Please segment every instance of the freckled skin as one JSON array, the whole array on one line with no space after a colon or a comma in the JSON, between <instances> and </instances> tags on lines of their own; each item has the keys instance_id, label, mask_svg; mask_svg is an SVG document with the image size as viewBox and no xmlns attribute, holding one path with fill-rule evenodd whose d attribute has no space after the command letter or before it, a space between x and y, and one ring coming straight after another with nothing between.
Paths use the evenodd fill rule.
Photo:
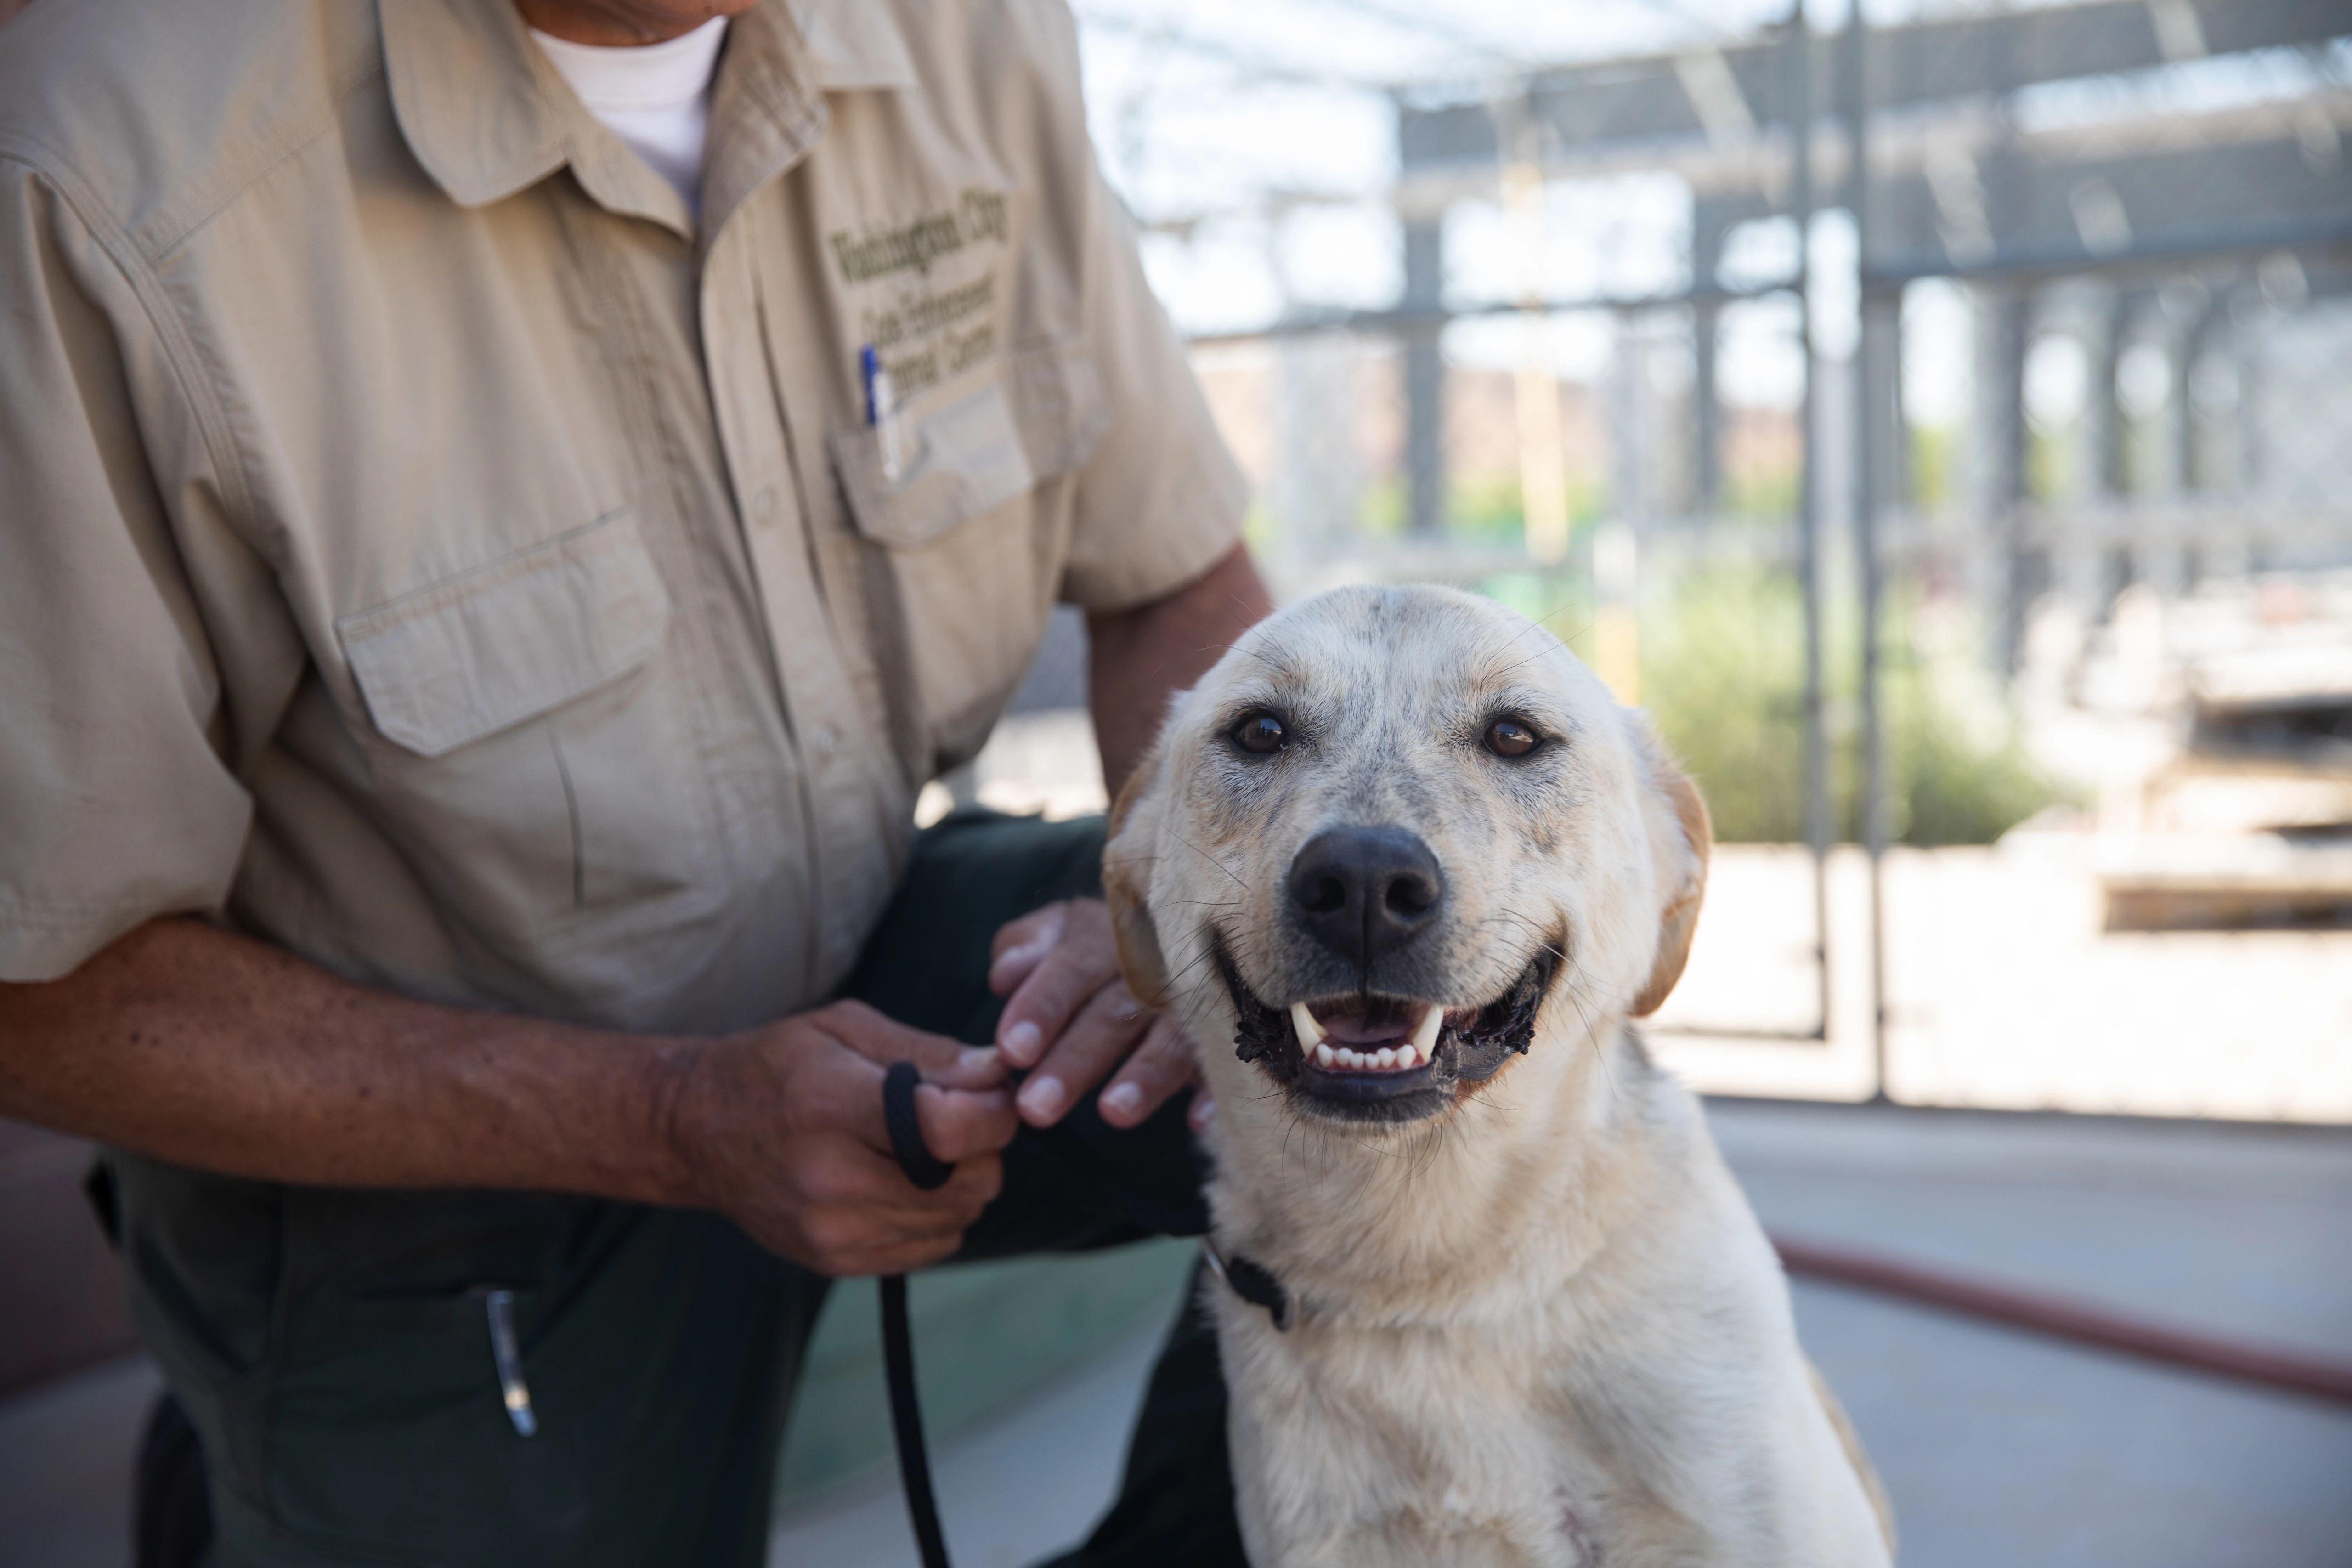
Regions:
<instances>
[{"instance_id":1,"label":"freckled skin","mask_svg":"<svg viewBox=\"0 0 2352 1568\"><path fill-rule=\"evenodd\" d=\"M1270 1268L1299 1307L1288 1332L1226 1289L1207 1288L1230 1388L1234 1480L1245 1542L1256 1568L1876 1568L1891 1561L1857 1451L1844 1445L1796 1341L1783 1278L1685 1089L1650 1064L1627 1020L1655 1008L1679 973L1697 912L1708 839L1704 806L1651 736L1549 632L1491 603L1445 590L1360 588L1320 595L1264 622L1180 701L1115 812L1106 884L1129 985L1173 1008L1193 1040L1220 1111L1207 1136L1216 1172L1209 1194L1219 1245ZM1445 1006L1447 1042L1470 1039L1496 1014L1524 1006L1525 1034L1485 1054L1485 1075L1420 1091L1410 1119L1346 1119L1319 1105L1282 1011L1291 1004L1366 992ZM1302 845L1335 826L1417 834L1439 862L1446 893L1431 930L1360 973L1339 972L1287 907L1286 873ZM1483 739L1497 717L1526 725L1540 742L1527 756L1499 756ZM1277 717L1286 743L1260 756L1234 739L1244 719Z\"/></svg>"}]
</instances>

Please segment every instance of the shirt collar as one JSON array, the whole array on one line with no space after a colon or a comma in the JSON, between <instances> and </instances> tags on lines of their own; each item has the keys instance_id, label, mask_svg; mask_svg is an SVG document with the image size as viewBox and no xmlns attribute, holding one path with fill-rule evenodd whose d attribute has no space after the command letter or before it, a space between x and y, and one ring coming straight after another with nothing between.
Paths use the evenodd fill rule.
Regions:
<instances>
[{"instance_id":1,"label":"shirt collar","mask_svg":"<svg viewBox=\"0 0 2352 1568\"><path fill-rule=\"evenodd\" d=\"M442 191L463 207L481 206L510 195L567 165L599 205L691 232L682 200L583 110L529 37L513 0L379 0L387 73L395 116L410 150ZM766 0L733 20L715 85L703 195L704 234L714 235L748 195L807 153L827 128L824 92L913 87L916 79L907 45L886 6L865 0Z\"/></svg>"}]
</instances>

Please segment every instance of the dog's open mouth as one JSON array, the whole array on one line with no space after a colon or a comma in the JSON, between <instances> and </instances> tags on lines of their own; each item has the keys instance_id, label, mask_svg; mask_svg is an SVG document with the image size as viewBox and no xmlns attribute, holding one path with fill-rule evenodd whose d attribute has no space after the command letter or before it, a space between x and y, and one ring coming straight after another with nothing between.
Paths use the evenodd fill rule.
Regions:
<instances>
[{"instance_id":1,"label":"dog's open mouth","mask_svg":"<svg viewBox=\"0 0 2352 1568\"><path fill-rule=\"evenodd\" d=\"M1236 1055L1259 1065L1313 1108L1343 1120L1411 1121L1436 1113L1453 1102L1461 1088L1490 1079L1511 1055L1528 1051L1556 963L1549 949L1541 949L1512 986L1484 1005L1449 1008L1422 999L1354 994L1298 1002L1284 1009L1265 1003L1251 990L1220 948L1218 959L1236 1008Z\"/></svg>"},{"instance_id":2,"label":"dog's open mouth","mask_svg":"<svg viewBox=\"0 0 2352 1568\"><path fill-rule=\"evenodd\" d=\"M1444 1028L1475 1023L1477 1009L1445 1010L1430 1004L1380 997L1348 997L1315 1003L1297 1002L1287 1011L1302 1055L1326 1072L1398 1072L1433 1061Z\"/></svg>"}]
</instances>

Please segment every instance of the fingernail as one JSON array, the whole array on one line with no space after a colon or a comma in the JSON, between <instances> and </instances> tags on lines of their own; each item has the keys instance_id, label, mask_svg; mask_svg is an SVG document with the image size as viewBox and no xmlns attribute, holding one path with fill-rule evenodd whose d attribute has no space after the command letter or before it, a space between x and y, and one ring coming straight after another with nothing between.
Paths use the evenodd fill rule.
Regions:
<instances>
[{"instance_id":1,"label":"fingernail","mask_svg":"<svg viewBox=\"0 0 2352 1568\"><path fill-rule=\"evenodd\" d=\"M971 1072L982 1070L993 1064L998 1054L993 1047L965 1047L960 1054L958 1064L960 1071Z\"/></svg>"},{"instance_id":2,"label":"fingernail","mask_svg":"<svg viewBox=\"0 0 2352 1568\"><path fill-rule=\"evenodd\" d=\"M1188 1121L1192 1130L1197 1132L1205 1131L1215 1121L1217 1109L1214 1099L1204 1094L1196 1098L1188 1113Z\"/></svg>"},{"instance_id":3,"label":"fingernail","mask_svg":"<svg viewBox=\"0 0 2352 1568\"><path fill-rule=\"evenodd\" d=\"M1061 1107L1065 1098L1065 1088L1058 1079L1048 1076L1031 1079L1023 1088L1018 1098L1020 1108L1025 1115L1038 1119L1052 1117Z\"/></svg>"},{"instance_id":4,"label":"fingernail","mask_svg":"<svg viewBox=\"0 0 2352 1568\"><path fill-rule=\"evenodd\" d=\"M1005 1033L1001 1042L1003 1052L1018 1065L1029 1065L1034 1060L1043 1042L1042 1031L1034 1022L1024 1020L1013 1024Z\"/></svg>"},{"instance_id":5,"label":"fingernail","mask_svg":"<svg viewBox=\"0 0 2352 1568\"><path fill-rule=\"evenodd\" d=\"M1102 1109L1106 1113L1130 1114L1140 1109L1143 1098L1141 1089L1131 1083L1118 1083L1108 1089L1102 1097Z\"/></svg>"}]
</instances>

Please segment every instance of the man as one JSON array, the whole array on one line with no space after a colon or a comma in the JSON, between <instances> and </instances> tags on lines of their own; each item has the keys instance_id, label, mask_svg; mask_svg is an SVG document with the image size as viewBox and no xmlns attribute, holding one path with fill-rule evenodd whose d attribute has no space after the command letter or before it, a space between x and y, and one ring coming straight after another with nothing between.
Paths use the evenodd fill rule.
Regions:
<instances>
[{"instance_id":1,"label":"man","mask_svg":"<svg viewBox=\"0 0 2352 1568\"><path fill-rule=\"evenodd\" d=\"M983 741L1061 597L1090 611L1092 707L1114 789L1165 705L1265 603L1237 535L1243 494L1086 146L1070 18L1045 0L49 0L0 31L0 1110L101 1140L135 1312L199 1441L217 1563L754 1563L786 1396L825 1279L1133 1235L1017 1129L1066 1117L1141 1180L1187 1180L1182 1043L1119 987L1094 889L1100 829L962 816L914 838L915 792ZM1234 1561L1213 1352L1184 1328L1161 1368L1124 1497L1085 1561ZM919 1193L892 1163L878 1109L882 1063L916 1061L922 1133L955 1177Z\"/></svg>"}]
</instances>

